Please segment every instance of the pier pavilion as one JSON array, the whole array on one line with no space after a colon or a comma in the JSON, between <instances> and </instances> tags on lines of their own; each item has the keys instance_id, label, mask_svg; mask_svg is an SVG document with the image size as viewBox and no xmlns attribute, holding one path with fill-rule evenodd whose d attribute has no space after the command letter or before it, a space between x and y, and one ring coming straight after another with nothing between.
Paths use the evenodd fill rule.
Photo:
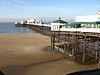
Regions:
<instances>
[{"instance_id":1,"label":"pier pavilion","mask_svg":"<svg viewBox=\"0 0 100 75\"><path fill-rule=\"evenodd\" d=\"M51 23L50 27L51 25L51 30L57 30L57 31L61 28L65 28L65 27L68 23L62 20L61 19L60 17L59 20L55 20Z\"/></svg>"}]
</instances>

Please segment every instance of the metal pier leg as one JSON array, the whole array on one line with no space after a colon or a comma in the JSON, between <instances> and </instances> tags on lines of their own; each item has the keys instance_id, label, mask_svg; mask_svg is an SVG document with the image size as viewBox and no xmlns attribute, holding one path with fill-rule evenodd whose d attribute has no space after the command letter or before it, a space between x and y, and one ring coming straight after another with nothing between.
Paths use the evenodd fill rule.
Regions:
<instances>
[{"instance_id":1,"label":"metal pier leg","mask_svg":"<svg viewBox=\"0 0 100 75\"><path fill-rule=\"evenodd\" d=\"M97 62L98 56L98 52L96 50L95 62L96 64Z\"/></svg>"},{"instance_id":2,"label":"metal pier leg","mask_svg":"<svg viewBox=\"0 0 100 75\"><path fill-rule=\"evenodd\" d=\"M51 30L51 50L53 50L53 34Z\"/></svg>"},{"instance_id":3,"label":"metal pier leg","mask_svg":"<svg viewBox=\"0 0 100 75\"><path fill-rule=\"evenodd\" d=\"M67 54L65 53L67 53L66 49L67 51L66 46L66 32L63 34L65 35L64 42L64 51L65 57L64 55L65 59Z\"/></svg>"},{"instance_id":4,"label":"metal pier leg","mask_svg":"<svg viewBox=\"0 0 100 75\"><path fill-rule=\"evenodd\" d=\"M86 41L85 43L86 34L84 38L83 37L84 41L84 49L83 54L82 63L85 64L85 59L86 51L85 53L86 49Z\"/></svg>"},{"instance_id":5,"label":"metal pier leg","mask_svg":"<svg viewBox=\"0 0 100 75\"><path fill-rule=\"evenodd\" d=\"M60 45L59 47L60 40L59 36L60 38L60 32L58 30L58 35L57 39L58 43L58 51L59 53L59 49Z\"/></svg>"},{"instance_id":6,"label":"metal pier leg","mask_svg":"<svg viewBox=\"0 0 100 75\"><path fill-rule=\"evenodd\" d=\"M53 50L55 50L55 31L53 31L53 39L52 37L53 41Z\"/></svg>"}]
</instances>

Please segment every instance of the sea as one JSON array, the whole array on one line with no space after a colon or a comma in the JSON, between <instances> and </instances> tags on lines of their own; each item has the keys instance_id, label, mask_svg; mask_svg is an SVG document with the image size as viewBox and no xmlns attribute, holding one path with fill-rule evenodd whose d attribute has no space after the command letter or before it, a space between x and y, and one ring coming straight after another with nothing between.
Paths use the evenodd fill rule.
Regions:
<instances>
[{"instance_id":1,"label":"sea","mask_svg":"<svg viewBox=\"0 0 100 75\"><path fill-rule=\"evenodd\" d=\"M24 27L16 27L14 22L0 22L0 34L6 34L19 33L37 33L37 32L31 29Z\"/></svg>"}]
</instances>

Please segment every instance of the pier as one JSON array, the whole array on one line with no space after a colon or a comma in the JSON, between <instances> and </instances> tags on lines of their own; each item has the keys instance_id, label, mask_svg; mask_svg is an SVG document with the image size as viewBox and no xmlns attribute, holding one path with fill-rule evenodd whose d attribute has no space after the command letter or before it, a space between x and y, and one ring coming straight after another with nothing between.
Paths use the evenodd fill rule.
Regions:
<instances>
[{"instance_id":1,"label":"pier","mask_svg":"<svg viewBox=\"0 0 100 75\"><path fill-rule=\"evenodd\" d=\"M62 49L62 51L65 56L65 58L67 58L74 61L74 62L78 62L78 63L86 65L84 64L91 64L98 63L98 67L99 67L100 61L100 33L96 32L89 32L89 30L86 32L79 31L79 29L76 29L76 31L72 30L74 29L67 30L66 28L66 31L60 31L62 30L55 31L51 31L51 42L52 50L55 50L55 47L59 53Z\"/></svg>"},{"instance_id":2,"label":"pier","mask_svg":"<svg viewBox=\"0 0 100 75\"><path fill-rule=\"evenodd\" d=\"M29 21L29 24L27 24L27 27L31 29L33 29L39 32L40 33L51 36L51 46L52 50L56 50L56 51L61 53L64 54L65 58L66 58L75 62L77 62L81 64L87 65L88 64L98 64L98 68L99 67L100 61L100 28L98 27L99 25L99 21L98 24L96 24L97 22L93 25L97 27L95 28L96 27L92 28L85 28L88 26L86 22L86 27L84 27L84 26L80 28L80 24L76 24L75 22L75 25L71 24L66 23L68 22L62 21L61 19L54 21L50 24L44 24L40 21L36 21L36 20L32 22ZM66 27L69 25L74 27L68 27L70 28ZM89 22L88 24L91 26ZM35 24L33 23L36 22ZM37 23L39 24L36 24Z\"/></svg>"},{"instance_id":3,"label":"pier","mask_svg":"<svg viewBox=\"0 0 100 75\"><path fill-rule=\"evenodd\" d=\"M49 35L50 37L51 32L50 34L51 29L50 25L40 25L42 26L38 25L28 25L25 27L29 27L27 28L32 29L44 35Z\"/></svg>"}]
</instances>

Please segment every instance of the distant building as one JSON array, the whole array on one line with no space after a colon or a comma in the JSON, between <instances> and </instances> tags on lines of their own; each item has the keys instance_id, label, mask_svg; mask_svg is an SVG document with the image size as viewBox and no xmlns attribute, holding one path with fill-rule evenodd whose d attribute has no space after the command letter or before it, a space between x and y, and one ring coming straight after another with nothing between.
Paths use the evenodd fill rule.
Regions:
<instances>
[{"instance_id":1,"label":"distant building","mask_svg":"<svg viewBox=\"0 0 100 75\"><path fill-rule=\"evenodd\" d=\"M79 27L84 28L100 28L100 10L97 10L99 11L95 14L97 15L93 15L83 16L76 16L76 20L75 21L77 22L71 24L76 28L81 28Z\"/></svg>"},{"instance_id":2,"label":"distant building","mask_svg":"<svg viewBox=\"0 0 100 75\"><path fill-rule=\"evenodd\" d=\"M100 15L100 8L97 13L97 15Z\"/></svg>"},{"instance_id":3,"label":"distant building","mask_svg":"<svg viewBox=\"0 0 100 75\"><path fill-rule=\"evenodd\" d=\"M39 20L32 19L28 19L30 20L27 20L27 24L36 25L42 25L43 22Z\"/></svg>"},{"instance_id":4,"label":"distant building","mask_svg":"<svg viewBox=\"0 0 100 75\"><path fill-rule=\"evenodd\" d=\"M76 22L93 22L100 21L100 11L99 9L97 13L96 11L96 15L92 15L84 16L76 16Z\"/></svg>"},{"instance_id":5,"label":"distant building","mask_svg":"<svg viewBox=\"0 0 100 75\"><path fill-rule=\"evenodd\" d=\"M98 15L94 15L84 16L76 16L76 22L93 22L100 21L100 15L96 14Z\"/></svg>"}]
</instances>

